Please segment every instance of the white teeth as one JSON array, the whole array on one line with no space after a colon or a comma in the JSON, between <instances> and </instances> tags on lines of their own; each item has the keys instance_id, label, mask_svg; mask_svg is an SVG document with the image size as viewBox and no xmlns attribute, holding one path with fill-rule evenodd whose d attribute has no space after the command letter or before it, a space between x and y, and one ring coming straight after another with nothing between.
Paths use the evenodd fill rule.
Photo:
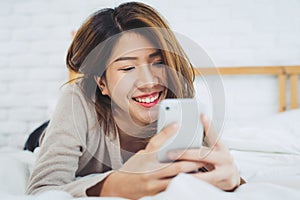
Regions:
<instances>
[{"instance_id":1,"label":"white teeth","mask_svg":"<svg viewBox=\"0 0 300 200\"><path fill-rule=\"evenodd\" d=\"M139 98L135 98L136 101L143 103L151 103L158 99L159 95L158 93L157 95L156 95L153 97Z\"/></svg>"}]
</instances>

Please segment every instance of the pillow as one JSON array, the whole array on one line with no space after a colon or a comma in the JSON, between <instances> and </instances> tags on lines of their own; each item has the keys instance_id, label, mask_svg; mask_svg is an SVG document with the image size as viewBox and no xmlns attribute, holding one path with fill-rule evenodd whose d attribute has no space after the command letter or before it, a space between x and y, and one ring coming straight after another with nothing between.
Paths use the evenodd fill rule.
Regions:
<instances>
[{"instance_id":1,"label":"pillow","mask_svg":"<svg viewBox=\"0 0 300 200\"><path fill-rule=\"evenodd\" d=\"M17 149L2 148L0 151L0 191L6 193L14 195L19 195L24 194L29 176L30 172L30 168L34 161L34 154L28 151L25 151Z\"/></svg>"},{"instance_id":2,"label":"pillow","mask_svg":"<svg viewBox=\"0 0 300 200\"><path fill-rule=\"evenodd\" d=\"M300 109L293 109L295 110L291 110L276 114L258 122L257 126L263 128L270 128L274 130L281 130L286 132L286 131L290 134L295 135L296 138L297 134L300 138L300 123L299 125L300 119Z\"/></svg>"},{"instance_id":3,"label":"pillow","mask_svg":"<svg viewBox=\"0 0 300 200\"><path fill-rule=\"evenodd\" d=\"M300 154L300 147L299 143L300 131L300 127L299 123L300 119L300 109L296 109L298 110L287 111L283 113L280 113L256 122L252 127L236 127L224 130L222 137L230 149L253 151L269 152L276 153L283 153Z\"/></svg>"}]
</instances>

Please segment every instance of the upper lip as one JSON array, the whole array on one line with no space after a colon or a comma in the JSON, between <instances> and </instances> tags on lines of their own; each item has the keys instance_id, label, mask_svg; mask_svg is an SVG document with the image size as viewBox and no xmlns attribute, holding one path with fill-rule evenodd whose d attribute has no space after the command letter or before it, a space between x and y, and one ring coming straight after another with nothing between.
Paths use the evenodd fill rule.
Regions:
<instances>
[{"instance_id":1,"label":"upper lip","mask_svg":"<svg viewBox=\"0 0 300 200\"><path fill-rule=\"evenodd\" d=\"M149 93L136 96L132 97L133 98L143 98L155 95L156 94L161 92L163 91L157 91Z\"/></svg>"}]
</instances>

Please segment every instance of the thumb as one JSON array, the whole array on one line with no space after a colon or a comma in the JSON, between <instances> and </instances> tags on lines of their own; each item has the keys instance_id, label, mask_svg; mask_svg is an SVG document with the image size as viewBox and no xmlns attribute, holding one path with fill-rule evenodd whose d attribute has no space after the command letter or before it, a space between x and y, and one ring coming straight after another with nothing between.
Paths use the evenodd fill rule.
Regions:
<instances>
[{"instance_id":1,"label":"thumb","mask_svg":"<svg viewBox=\"0 0 300 200\"><path fill-rule=\"evenodd\" d=\"M172 123L163 128L160 132L150 139L150 140L147 146L146 145L146 150L155 151L159 149L166 141L177 133L180 127L181 126L177 123Z\"/></svg>"}]
</instances>

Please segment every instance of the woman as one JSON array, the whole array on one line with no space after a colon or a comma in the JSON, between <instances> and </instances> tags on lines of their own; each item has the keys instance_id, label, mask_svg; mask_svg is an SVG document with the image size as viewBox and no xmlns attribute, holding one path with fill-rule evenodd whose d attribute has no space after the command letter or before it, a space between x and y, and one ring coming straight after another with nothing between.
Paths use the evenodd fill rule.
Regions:
<instances>
[{"instance_id":1,"label":"woman","mask_svg":"<svg viewBox=\"0 0 300 200\"><path fill-rule=\"evenodd\" d=\"M193 176L208 182L224 190L232 190L242 183L238 171L228 150L219 140L206 158L199 160L199 149L187 150L183 152L171 152L169 157L177 162L166 164L159 163L156 158L156 152L178 129L179 124L172 124L164 128L161 132L154 135L156 124L158 103L165 98L190 98L194 97L193 80L194 76L192 66L171 30L159 14L152 8L144 4L132 2L123 4L114 9L104 9L92 15L81 27L76 34L68 51L67 58L67 68L82 74L75 83L67 85L63 91L47 130L41 138L41 145L38 157L29 182L27 193L32 194L47 190L58 189L68 191L74 196L116 196L133 199L148 195L153 195L165 190L170 181L178 174L193 172ZM208 130L208 123L202 116L202 122L207 134ZM194 172L203 167L209 170L205 173L201 171Z\"/></svg>"}]
</instances>

